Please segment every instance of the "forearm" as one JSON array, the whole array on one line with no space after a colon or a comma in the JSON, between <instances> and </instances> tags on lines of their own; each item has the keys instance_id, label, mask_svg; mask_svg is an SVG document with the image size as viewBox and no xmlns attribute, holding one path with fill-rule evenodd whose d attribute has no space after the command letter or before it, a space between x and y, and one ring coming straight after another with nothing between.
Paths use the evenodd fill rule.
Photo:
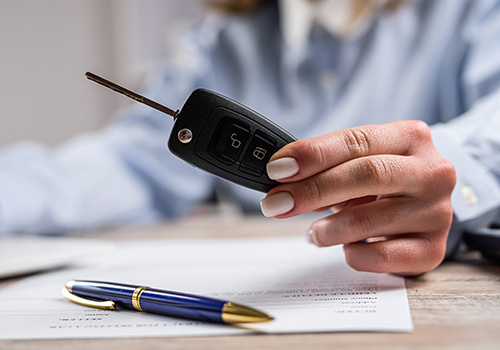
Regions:
<instances>
[{"instance_id":1,"label":"forearm","mask_svg":"<svg viewBox=\"0 0 500 350\"><path fill-rule=\"evenodd\" d=\"M100 226L128 220L139 220L139 216L151 216L148 191L119 162L94 136L73 141L62 150L55 151L49 150L39 145L19 146L4 155L0 175L0 193L1 213L0 230L4 233L17 231L29 233L54 233Z\"/></svg>"}]
</instances>

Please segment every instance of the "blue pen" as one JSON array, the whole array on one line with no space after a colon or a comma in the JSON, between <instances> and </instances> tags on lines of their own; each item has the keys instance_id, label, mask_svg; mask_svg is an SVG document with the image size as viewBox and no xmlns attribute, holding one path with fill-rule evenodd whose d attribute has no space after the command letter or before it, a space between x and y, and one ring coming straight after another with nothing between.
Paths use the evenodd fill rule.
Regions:
<instances>
[{"instance_id":1,"label":"blue pen","mask_svg":"<svg viewBox=\"0 0 500 350\"><path fill-rule=\"evenodd\" d=\"M273 320L272 316L258 310L239 304L218 299L171 291L151 288L146 286L142 286L108 282L80 280L72 280L67 282L61 293L71 301L87 306L112 310L117 306L138 311L159 314L168 316L220 323L246 323L267 322Z\"/></svg>"}]
</instances>

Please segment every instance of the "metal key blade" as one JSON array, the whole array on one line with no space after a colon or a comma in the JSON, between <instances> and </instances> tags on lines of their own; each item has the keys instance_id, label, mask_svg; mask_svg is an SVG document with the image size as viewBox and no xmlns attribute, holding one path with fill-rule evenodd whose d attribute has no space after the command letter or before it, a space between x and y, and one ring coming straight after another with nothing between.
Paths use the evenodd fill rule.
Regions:
<instances>
[{"instance_id":1,"label":"metal key blade","mask_svg":"<svg viewBox=\"0 0 500 350\"><path fill-rule=\"evenodd\" d=\"M175 111L154 101L149 99L130 90L120 86L91 72L86 72L85 75L88 79L93 81L110 89L114 91L122 94L138 102L140 102L148 106L171 116L175 119L180 111L178 110Z\"/></svg>"}]
</instances>

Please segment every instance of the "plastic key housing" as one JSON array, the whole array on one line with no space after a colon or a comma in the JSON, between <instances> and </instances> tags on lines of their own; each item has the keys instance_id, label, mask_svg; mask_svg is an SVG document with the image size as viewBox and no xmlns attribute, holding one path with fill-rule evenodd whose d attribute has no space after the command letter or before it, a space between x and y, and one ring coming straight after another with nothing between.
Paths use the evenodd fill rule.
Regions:
<instances>
[{"instance_id":1,"label":"plastic key housing","mask_svg":"<svg viewBox=\"0 0 500 350\"><path fill-rule=\"evenodd\" d=\"M174 155L194 166L227 180L249 188L263 192L267 192L279 183L267 177L265 167L273 153L297 139L280 127L263 116L243 105L220 94L204 89L196 89L190 95L176 117L168 142L168 147Z\"/></svg>"}]
</instances>

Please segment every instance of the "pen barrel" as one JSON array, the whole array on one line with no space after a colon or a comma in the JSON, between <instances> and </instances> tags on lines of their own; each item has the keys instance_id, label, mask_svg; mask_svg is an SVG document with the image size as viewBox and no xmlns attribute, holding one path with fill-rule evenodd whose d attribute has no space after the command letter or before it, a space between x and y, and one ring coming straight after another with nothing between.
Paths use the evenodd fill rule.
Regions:
<instances>
[{"instance_id":1,"label":"pen barrel","mask_svg":"<svg viewBox=\"0 0 500 350\"><path fill-rule=\"evenodd\" d=\"M224 323L222 316L223 309L226 302L221 300L199 296L156 289L149 288L142 291L139 298L140 308L146 312L155 313L169 316L211 322Z\"/></svg>"},{"instance_id":2,"label":"pen barrel","mask_svg":"<svg viewBox=\"0 0 500 350\"><path fill-rule=\"evenodd\" d=\"M78 280L71 284L71 292L81 297L85 297L102 300L111 300L118 306L124 308L169 316L211 322L224 323L222 316L223 311L226 301L207 297L158 289L151 288L135 285L120 284L109 282L87 281Z\"/></svg>"}]
</instances>

